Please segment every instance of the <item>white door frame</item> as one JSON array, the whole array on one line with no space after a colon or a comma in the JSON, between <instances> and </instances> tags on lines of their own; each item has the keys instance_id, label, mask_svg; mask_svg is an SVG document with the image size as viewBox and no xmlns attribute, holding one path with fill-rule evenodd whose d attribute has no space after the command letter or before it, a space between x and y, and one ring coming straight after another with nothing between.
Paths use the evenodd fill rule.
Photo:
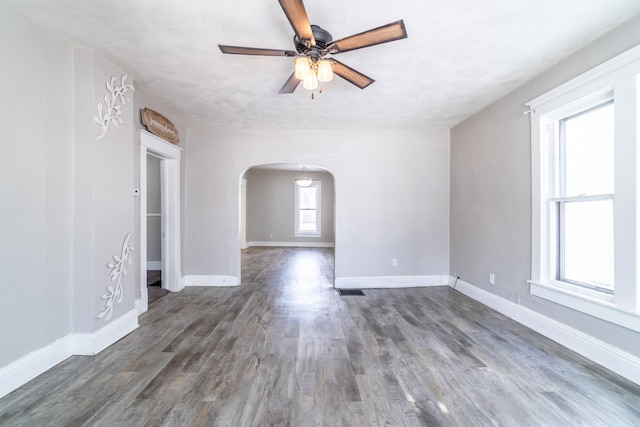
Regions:
<instances>
[{"instance_id":1,"label":"white door frame","mask_svg":"<svg viewBox=\"0 0 640 427\"><path fill-rule=\"evenodd\" d=\"M247 249L248 247L246 237L246 190L247 180L243 178L241 180L240 209L240 249Z\"/></svg>"},{"instance_id":2,"label":"white door frame","mask_svg":"<svg viewBox=\"0 0 640 427\"><path fill-rule=\"evenodd\" d=\"M161 240L162 254L162 287L173 292L180 291L183 287L181 282L180 219L180 160L182 148L167 142L140 128L140 251L140 289L141 297L139 307L139 314L148 310L147 272L147 154L161 159L161 227L162 236Z\"/></svg>"}]
</instances>

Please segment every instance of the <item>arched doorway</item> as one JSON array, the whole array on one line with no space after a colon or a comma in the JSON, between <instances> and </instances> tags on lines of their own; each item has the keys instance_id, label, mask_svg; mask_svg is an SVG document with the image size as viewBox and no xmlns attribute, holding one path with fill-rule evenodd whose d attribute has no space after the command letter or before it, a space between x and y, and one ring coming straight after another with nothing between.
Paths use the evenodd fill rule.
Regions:
<instances>
[{"instance_id":1,"label":"arched doorway","mask_svg":"<svg viewBox=\"0 0 640 427\"><path fill-rule=\"evenodd\" d=\"M268 164L254 166L246 170L240 178L239 205L239 237L241 250L245 251L253 247L335 248L335 178L327 169L313 165L295 164ZM295 180L308 177L311 182L305 188L298 185Z\"/></svg>"}]
</instances>

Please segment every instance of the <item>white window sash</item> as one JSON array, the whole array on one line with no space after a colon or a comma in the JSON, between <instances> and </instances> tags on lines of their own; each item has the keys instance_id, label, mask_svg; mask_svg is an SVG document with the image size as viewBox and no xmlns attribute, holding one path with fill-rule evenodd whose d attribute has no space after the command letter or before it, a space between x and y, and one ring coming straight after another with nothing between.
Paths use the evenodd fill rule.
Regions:
<instances>
[{"instance_id":1,"label":"white window sash","mask_svg":"<svg viewBox=\"0 0 640 427\"><path fill-rule=\"evenodd\" d=\"M321 181L313 181L310 186L316 187L316 209L305 209L299 207L299 197L300 187L294 182L295 190L295 202L294 237L321 237ZM316 231L300 230L300 212L307 210L316 210Z\"/></svg>"}]
</instances>

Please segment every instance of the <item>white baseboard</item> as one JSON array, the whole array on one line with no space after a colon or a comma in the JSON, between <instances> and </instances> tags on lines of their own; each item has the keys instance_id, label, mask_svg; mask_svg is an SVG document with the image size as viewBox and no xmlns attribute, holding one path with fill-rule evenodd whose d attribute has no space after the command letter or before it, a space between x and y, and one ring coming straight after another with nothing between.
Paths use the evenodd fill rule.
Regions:
<instances>
[{"instance_id":1,"label":"white baseboard","mask_svg":"<svg viewBox=\"0 0 640 427\"><path fill-rule=\"evenodd\" d=\"M162 270L162 261L147 261L147 270Z\"/></svg>"},{"instance_id":2,"label":"white baseboard","mask_svg":"<svg viewBox=\"0 0 640 427\"><path fill-rule=\"evenodd\" d=\"M6 395L66 359L72 355L72 335L67 335L42 348L36 350L5 366L0 369L0 398Z\"/></svg>"},{"instance_id":3,"label":"white baseboard","mask_svg":"<svg viewBox=\"0 0 640 427\"><path fill-rule=\"evenodd\" d=\"M73 335L73 355L94 355L111 345L130 333L134 330L139 327L138 320L138 311L133 309L100 329L92 333L78 333Z\"/></svg>"},{"instance_id":4,"label":"white baseboard","mask_svg":"<svg viewBox=\"0 0 640 427\"><path fill-rule=\"evenodd\" d=\"M188 275L182 277L182 286L204 286L217 287L238 286L240 283L238 276L214 275Z\"/></svg>"},{"instance_id":5,"label":"white baseboard","mask_svg":"<svg viewBox=\"0 0 640 427\"><path fill-rule=\"evenodd\" d=\"M591 360L639 385L640 383L640 358L635 356L609 344L568 326L528 308L505 299L458 279L456 286L456 290L528 327ZM455 280L451 278L448 283L452 286Z\"/></svg>"},{"instance_id":6,"label":"white baseboard","mask_svg":"<svg viewBox=\"0 0 640 427\"><path fill-rule=\"evenodd\" d=\"M439 275L428 275L424 276L383 276L363 277L337 277L335 280L335 287L339 289L396 288L421 287L438 286L445 286L449 284L449 276Z\"/></svg>"},{"instance_id":7,"label":"white baseboard","mask_svg":"<svg viewBox=\"0 0 640 427\"><path fill-rule=\"evenodd\" d=\"M122 338L138 327L137 310L132 310L94 333L80 334L69 334L42 348L36 350L1 368L0 369L0 399L4 396L73 355L94 355Z\"/></svg>"},{"instance_id":8,"label":"white baseboard","mask_svg":"<svg viewBox=\"0 0 640 427\"><path fill-rule=\"evenodd\" d=\"M329 248L333 248L335 245L331 242L280 242L266 241L252 241L247 244L250 247L310 247Z\"/></svg>"},{"instance_id":9,"label":"white baseboard","mask_svg":"<svg viewBox=\"0 0 640 427\"><path fill-rule=\"evenodd\" d=\"M136 299L135 302L135 310L137 311L138 315L140 315L148 310L148 290L147 286L143 286L145 287L142 287L140 293L141 293L140 298Z\"/></svg>"}]
</instances>

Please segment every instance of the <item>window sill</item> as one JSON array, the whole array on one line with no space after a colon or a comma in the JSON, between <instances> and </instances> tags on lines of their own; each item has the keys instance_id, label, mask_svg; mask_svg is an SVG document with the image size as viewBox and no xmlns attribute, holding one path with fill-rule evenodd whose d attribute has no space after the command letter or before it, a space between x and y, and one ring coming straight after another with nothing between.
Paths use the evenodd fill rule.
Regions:
<instances>
[{"instance_id":1,"label":"window sill","mask_svg":"<svg viewBox=\"0 0 640 427\"><path fill-rule=\"evenodd\" d=\"M640 332L640 314L627 311L614 306L613 297L606 295L597 298L594 296L585 294L550 283L546 284L529 281L530 285L530 294L542 298L592 316L638 332Z\"/></svg>"},{"instance_id":2,"label":"window sill","mask_svg":"<svg viewBox=\"0 0 640 427\"><path fill-rule=\"evenodd\" d=\"M294 237L308 237L319 238L321 237L321 233L316 233L312 232L306 233L300 232L296 232L294 235Z\"/></svg>"}]
</instances>

